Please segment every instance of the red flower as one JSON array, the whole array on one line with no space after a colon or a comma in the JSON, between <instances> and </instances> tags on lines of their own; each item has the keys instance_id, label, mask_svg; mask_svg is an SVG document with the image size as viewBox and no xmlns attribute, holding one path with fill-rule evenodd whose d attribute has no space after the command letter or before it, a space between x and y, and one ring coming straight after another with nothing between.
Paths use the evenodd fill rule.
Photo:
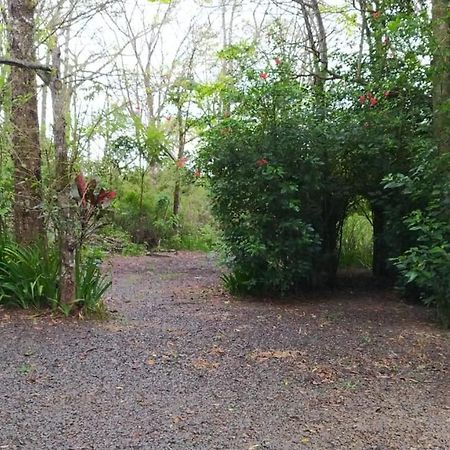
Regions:
<instances>
[{"instance_id":1,"label":"red flower","mask_svg":"<svg viewBox=\"0 0 450 450\"><path fill-rule=\"evenodd\" d=\"M366 97L365 95L361 95L359 98L359 100L360 104L364 104L366 101Z\"/></svg>"},{"instance_id":2,"label":"red flower","mask_svg":"<svg viewBox=\"0 0 450 450\"><path fill-rule=\"evenodd\" d=\"M386 98L390 96L391 94L391 93L389 90L384 92L384 97L386 97Z\"/></svg>"},{"instance_id":3,"label":"red flower","mask_svg":"<svg viewBox=\"0 0 450 450\"><path fill-rule=\"evenodd\" d=\"M194 176L198 178L201 177L201 173L200 169L196 169L194 173Z\"/></svg>"},{"instance_id":4,"label":"red flower","mask_svg":"<svg viewBox=\"0 0 450 450\"><path fill-rule=\"evenodd\" d=\"M378 102L376 98L375 97L371 97L370 100L370 106L375 106L377 103Z\"/></svg>"},{"instance_id":5,"label":"red flower","mask_svg":"<svg viewBox=\"0 0 450 450\"><path fill-rule=\"evenodd\" d=\"M180 158L180 159L176 161L176 164L177 168L182 168L186 165L187 159L187 157L184 157Z\"/></svg>"},{"instance_id":6,"label":"red flower","mask_svg":"<svg viewBox=\"0 0 450 450\"><path fill-rule=\"evenodd\" d=\"M274 61L277 66L281 64L282 63L281 59L277 57Z\"/></svg>"},{"instance_id":7,"label":"red flower","mask_svg":"<svg viewBox=\"0 0 450 450\"><path fill-rule=\"evenodd\" d=\"M268 164L268 161L264 158L260 159L259 158L256 162L256 164L258 167L262 167Z\"/></svg>"},{"instance_id":8,"label":"red flower","mask_svg":"<svg viewBox=\"0 0 450 450\"><path fill-rule=\"evenodd\" d=\"M381 12L379 11L374 11L372 14L373 19L377 20L378 19L381 17Z\"/></svg>"},{"instance_id":9,"label":"red flower","mask_svg":"<svg viewBox=\"0 0 450 450\"><path fill-rule=\"evenodd\" d=\"M266 72L261 72L259 75L260 78L264 80L267 79L268 75Z\"/></svg>"}]
</instances>

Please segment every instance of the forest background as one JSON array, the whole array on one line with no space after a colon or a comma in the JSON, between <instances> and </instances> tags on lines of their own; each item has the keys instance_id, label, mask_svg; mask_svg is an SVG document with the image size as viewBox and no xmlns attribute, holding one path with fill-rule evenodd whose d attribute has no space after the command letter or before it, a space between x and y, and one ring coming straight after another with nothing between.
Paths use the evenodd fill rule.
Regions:
<instances>
[{"instance_id":1,"label":"forest background","mask_svg":"<svg viewBox=\"0 0 450 450\"><path fill-rule=\"evenodd\" d=\"M334 286L339 267L370 268L376 277L433 306L446 326L450 317L449 132L449 9L447 1L357 1L327 2L297 0L280 2L106 1L42 1L8 0L1 5L0 52L0 164L1 302L26 307L51 307L66 313L99 310L108 282L101 273L99 261L110 251L134 256L155 249L220 250L231 271L223 279L231 292L285 295L310 287Z\"/></svg>"}]
</instances>

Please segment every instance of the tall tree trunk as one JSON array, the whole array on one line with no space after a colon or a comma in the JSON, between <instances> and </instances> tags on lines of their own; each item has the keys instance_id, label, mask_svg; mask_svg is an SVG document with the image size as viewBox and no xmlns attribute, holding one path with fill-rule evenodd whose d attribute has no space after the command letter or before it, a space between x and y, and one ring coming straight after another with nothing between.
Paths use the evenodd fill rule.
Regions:
<instances>
[{"instance_id":1,"label":"tall tree trunk","mask_svg":"<svg viewBox=\"0 0 450 450\"><path fill-rule=\"evenodd\" d=\"M449 4L448 0L432 0L432 27L434 39L433 60L433 111L434 131L439 153L442 154L450 152L450 33Z\"/></svg>"},{"instance_id":2,"label":"tall tree trunk","mask_svg":"<svg viewBox=\"0 0 450 450\"><path fill-rule=\"evenodd\" d=\"M41 150L44 149L44 157L46 157L47 164L49 161L48 155L48 151L45 151L46 138L47 126L47 113L48 101L47 103L48 97L48 87L46 83L42 87L41 106L40 129L40 140ZM47 52L45 65L50 67L50 54Z\"/></svg>"},{"instance_id":3,"label":"tall tree trunk","mask_svg":"<svg viewBox=\"0 0 450 450\"><path fill-rule=\"evenodd\" d=\"M179 162L183 160L184 156L185 148L186 133L183 124L183 120L181 108L179 106L177 115L178 129L178 146L177 159ZM173 215L176 216L178 215L180 206L181 182L181 175L177 170L173 199ZM174 222L174 228L177 228L178 223Z\"/></svg>"},{"instance_id":4,"label":"tall tree trunk","mask_svg":"<svg viewBox=\"0 0 450 450\"><path fill-rule=\"evenodd\" d=\"M299 5L304 21L307 41L309 45L308 49L311 54L311 60L315 98L316 116L325 120L327 113L327 105L325 100L326 84L328 73L328 48L326 31L318 0L293 0ZM345 211L345 207L341 203L334 195L334 187L330 187L329 191L325 193L321 206L322 212L322 235L320 271L323 275L323 279L317 281L321 284L325 282L330 288L335 285L338 266L338 246L339 224ZM331 159L325 146L321 157L323 164L323 178L327 183L332 175L330 168Z\"/></svg>"},{"instance_id":5,"label":"tall tree trunk","mask_svg":"<svg viewBox=\"0 0 450 450\"><path fill-rule=\"evenodd\" d=\"M52 97L54 142L56 155L57 191L58 199L58 227L60 270L59 278L60 300L62 304L70 305L74 302L76 294L76 257L77 243L74 229L75 225L73 214L73 207L70 192L70 186L71 182L68 158L67 143L66 106L64 86L60 78L61 59L59 46L54 47L52 61L54 71L50 85Z\"/></svg>"},{"instance_id":6,"label":"tall tree trunk","mask_svg":"<svg viewBox=\"0 0 450 450\"><path fill-rule=\"evenodd\" d=\"M17 241L23 244L27 244L44 239L44 224L42 212L41 163L41 154L39 134L36 76L35 70L12 66L11 71L11 87L12 105L11 110L12 138L12 156L14 163L14 186L15 190L14 213L14 222L15 234ZM31 62L35 61L34 32L34 15L36 2L29 0L8 0L9 22L9 34L11 58Z\"/></svg>"}]
</instances>

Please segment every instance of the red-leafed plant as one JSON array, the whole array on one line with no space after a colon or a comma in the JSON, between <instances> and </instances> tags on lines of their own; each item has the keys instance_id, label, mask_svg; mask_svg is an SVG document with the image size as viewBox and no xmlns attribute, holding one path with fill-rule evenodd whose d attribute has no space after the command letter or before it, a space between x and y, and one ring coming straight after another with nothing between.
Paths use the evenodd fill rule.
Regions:
<instances>
[{"instance_id":1,"label":"red-leafed plant","mask_svg":"<svg viewBox=\"0 0 450 450\"><path fill-rule=\"evenodd\" d=\"M75 184L73 192L73 197L79 202L79 213L81 228L81 233L79 241L81 245L85 239L97 229L102 226L101 219L103 215L103 210L109 206L116 196L116 192L107 190L103 188L97 189L98 183L96 179L92 177L88 182L82 173L79 173L75 178Z\"/></svg>"},{"instance_id":2,"label":"red-leafed plant","mask_svg":"<svg viewBox=\"0 0 450 450\"><path fill-rule=\"evenodd\" d=\"M109 206L110 202L116 197L116 191L108 191L102 188L97 192L95 191L97 186L97 181L94 177L88 182L85 181L84 175L80 173L76 176L75 181L80 199L81 206L85 208L89 206L98 207L98 206L105 207Z\"/></svg>"}]
</instances>

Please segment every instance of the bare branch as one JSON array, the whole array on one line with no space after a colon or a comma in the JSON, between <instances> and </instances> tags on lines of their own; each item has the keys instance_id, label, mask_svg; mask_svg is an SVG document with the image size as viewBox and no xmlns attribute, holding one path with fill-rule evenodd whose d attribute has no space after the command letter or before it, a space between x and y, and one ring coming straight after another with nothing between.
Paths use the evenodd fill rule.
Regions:
<instances>
[{"instance_id":1,"label":"bare branch","mask_svg":"<svg viewBox=\"0 0 450 450\"><path fill-rule=\"evenodd\" d=\"M0 64L1 64L27 69L46 72L52 72L52 67L48 66L38 63L29 61L25 61L12 58L7 58L0 55Z\"/></svg>"}]
</instances>

